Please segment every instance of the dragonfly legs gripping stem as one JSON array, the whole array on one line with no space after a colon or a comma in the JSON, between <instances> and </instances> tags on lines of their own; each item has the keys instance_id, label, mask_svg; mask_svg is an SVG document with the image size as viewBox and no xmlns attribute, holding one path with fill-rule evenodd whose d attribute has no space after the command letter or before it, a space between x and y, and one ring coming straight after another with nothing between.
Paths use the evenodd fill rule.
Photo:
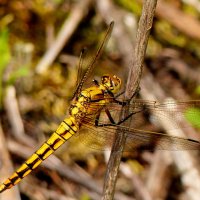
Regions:
<instances>
[{"instance_id":1,"label":"dragonfly legs gripping stem","mask_svg":"<svg viewBox=\"0 0 200 200\"><path fill-rule=\"evenodd\" d=\"M113 118L109 110L107 109L105 109L106 115L107 113L108 119L109 119L111 123L105 124L99 124L100 112L96 117L95 122L95 126L98 127L113 126L119 125L126 121L128 119L133 115L137 113L139 113L142 111L140 110L141 111L136 111L131 113L124 118L119 121L116 123Z\"/></svg>"}]
</instances>

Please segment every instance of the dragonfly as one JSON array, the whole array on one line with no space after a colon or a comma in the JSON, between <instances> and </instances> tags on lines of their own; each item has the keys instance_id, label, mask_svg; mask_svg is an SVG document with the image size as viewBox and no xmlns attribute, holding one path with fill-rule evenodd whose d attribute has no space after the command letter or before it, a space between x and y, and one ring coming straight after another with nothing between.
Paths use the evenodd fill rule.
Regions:
<instances>
[{"instance_id":1,"label":"dragonfly","mask_svg":"<svg viewBox=\"0 0 200 200\"><path fill-rule=\"evenodd\" d=\"M81 77L81 70L84 58L82 51L79 61L79 66L77 84L69 109L69 116L62 121L57 129L52 134L49 139L42 144L40 148L36 151L6 180L0 185L0 193L16 185L31 172L68 140L77 133L80 138L80 141L84 143L90 141L90 148L101 149L111 145L117 136L116 130L119 129L125 133L126 133L126 143L123 151L132 151L139 145L145 146L145 149L151 149L154 143L158 149L171 150L200 150L200 142L195 140L167 135L168 134L154 132L137 129L131 126L128 127L122 124L139 113L150 111L156 111L158 118L163 116L163 110L168 114L172 114L172 118L180 115L189 108L198 108L200 105L200 101L197 100L185 102L179 102L175 103L171 102L161 103L136 99L133 101L125 101L119 98L118 94L122 86L122 82L121 78L115 75L106 74L101 77L101 81L94 80L92 86L84 89L85 82L89 79L94 67L110 37L115 22L111 22L105 34L104 38L91 61L89 63L85 72ZM115 115L119 114L124 110L128 110L127 114L121 118L116 119ZM134 118L133 122L137 123L137 119Z\"/></svg>"}]
</instances>

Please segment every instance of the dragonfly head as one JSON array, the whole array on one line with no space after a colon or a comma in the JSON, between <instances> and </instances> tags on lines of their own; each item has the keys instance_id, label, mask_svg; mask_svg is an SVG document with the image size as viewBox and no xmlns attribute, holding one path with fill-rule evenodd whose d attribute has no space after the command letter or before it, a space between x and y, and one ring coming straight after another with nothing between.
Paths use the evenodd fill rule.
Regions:
<instances>
[{"instance_id":1,"label":"dragonfly head","mask_svg":"<svg viewBox=\"0 0 200 200\"><path fill-rule=\"evenodd\" d=\"M121 87L121 79L119 78L115 75L112 76L112 75L105 74L107 75L103 75L101 78L101 84L108 90L114 94L116 94L118 91L119 93L119 91Z\"/></svg>"}]
</instances>

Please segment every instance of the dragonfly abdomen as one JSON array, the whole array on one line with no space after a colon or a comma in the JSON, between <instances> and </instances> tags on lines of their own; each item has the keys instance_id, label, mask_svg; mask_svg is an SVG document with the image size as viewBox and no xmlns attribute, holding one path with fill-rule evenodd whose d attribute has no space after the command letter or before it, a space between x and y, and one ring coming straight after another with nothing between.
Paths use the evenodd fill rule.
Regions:
<instances>
[{"instance_id":1,"label":"dragonfly abdomen","mask_svg":"<svg viewBox=\"0 0 200 200\"><path fill-rule=\"evenodd\" d=\"M36 152L32 154L32 156L23 163L19 169L2 184L0 186L0 193L7 189L8 189L15 185L19 182L33 170L38 166L48 157L56 150L65 142L77 132L79 128L78 123L76 123L76 121L74 117L65 118L58 128L51 136L47 141L43 143L43 144Z\"/></svg>"},{"instance_id":2,"label":"dragonfly abdomen","mask_svg":"<svg viewBox=\"0 0 200 200\"><path fill-rule=\"evenodd\" d=\"M21 167L0 186L0 193L7 189L8 189L15 185L19 182L26 176L34 169L38 166L57 149L77 132L85 117L88 116L96 116L98 117L99 113L103 107L105 105L110 102L112 96L111 94L117 93L120 88L121 84L121 79L115 76L111 77L108 75L104 75L102 78L102 83L89 88L82 91L81 94L78 98L72 105L69 112L70 113L70 117L63 120L63 121L55 132L51 136L29 159L24 162ZM104 97L108 97L107 99Z\"/></svg>"}]
</instances>

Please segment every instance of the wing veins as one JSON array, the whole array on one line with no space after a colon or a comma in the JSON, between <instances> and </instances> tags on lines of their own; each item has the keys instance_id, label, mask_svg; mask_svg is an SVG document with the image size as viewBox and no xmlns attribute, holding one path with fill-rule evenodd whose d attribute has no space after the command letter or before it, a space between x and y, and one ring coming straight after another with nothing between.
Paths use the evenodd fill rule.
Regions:
<instances>
[{"instance_id":1,"label":"wing veins","mask_svg":"<svg viewBox=\"0 0 200 200\"><path fill-rule=\"evenodd\" d=\"M109 40L114 24L114 22L112 21L109 26L106 32L105 36L98 49L97 50L96 54L95 55L92 59L92 60L89 65L83 76L80 81L80 82L77 87L74 93L74 96L72 97L79 96L82 89L84 83L87 79L94 68L94 65L100 56L104 48L107 43L108 39Z\"/></svg>"}]
</instances>

